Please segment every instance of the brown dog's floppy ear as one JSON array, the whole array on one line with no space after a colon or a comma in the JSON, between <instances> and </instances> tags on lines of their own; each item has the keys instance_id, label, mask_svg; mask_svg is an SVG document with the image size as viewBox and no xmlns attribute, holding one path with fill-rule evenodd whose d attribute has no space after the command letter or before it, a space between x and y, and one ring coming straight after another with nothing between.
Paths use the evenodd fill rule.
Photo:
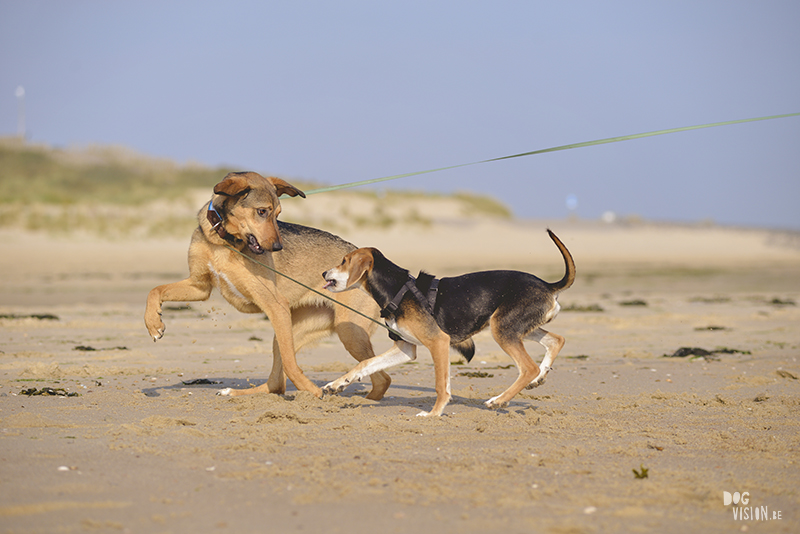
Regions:
<instances>
[{"instance_id":1,"label":"brown dog's floppy ear","mask_svg":"<svg viewBox=\"0 0 800 534\"><path fill-rule=\"evenodd\" d=\"M293 197L298 196L305 198L306 196L304 192L294 186L283 180L275 177L269 177L268 179L274 186L279 197L284 194Z\"/></svg>"},{"instance_id":2,"label":"brown dog's floppy ear","mask_svg":"<svg viewBox=\"0 0 800 534\"><path fill-rule=\"evenodd\" d=\"M245 173L232 173L227 174L223 180L214 187L214 193L229 196L235 196L246 192L251 189L249 181Z\"/></svg>"}]
</instances>

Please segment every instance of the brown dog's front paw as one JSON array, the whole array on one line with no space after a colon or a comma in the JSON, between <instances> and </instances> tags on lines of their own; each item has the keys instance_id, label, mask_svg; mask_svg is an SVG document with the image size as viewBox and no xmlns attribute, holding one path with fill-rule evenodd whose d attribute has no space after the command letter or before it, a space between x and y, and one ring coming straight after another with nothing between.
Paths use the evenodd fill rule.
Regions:
<instances>
[{"instance_id":1,"label":"brown dog's front paw","mask_svg":"<svg viewBox=\"0 0 800 534\"><path fill-rule=\"evenodd\" d=\"M154 314L146 313L145 318L145 324L148 331L155 342L163 336L165 331L165 326L161 318L161 314L159 313Z\"/></svg>"}]
</instances>

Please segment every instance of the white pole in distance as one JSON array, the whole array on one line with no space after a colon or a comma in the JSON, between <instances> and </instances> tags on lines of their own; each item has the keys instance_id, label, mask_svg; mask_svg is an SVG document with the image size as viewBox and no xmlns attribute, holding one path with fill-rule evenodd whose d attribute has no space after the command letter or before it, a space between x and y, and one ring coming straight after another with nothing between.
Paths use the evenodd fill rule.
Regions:
<instances>
[{"instance_id":1,"label":"white pole in distance","mask_svg":"<svg viewBox=\"0 0 800 534\"><path fill-rule=\"evenodd\" d=\"M25 122L25 91L24 87L20 85L16 88L15 94L18 100L18 136L24 141L26 133Z\"/></svg>"}]
</instances>

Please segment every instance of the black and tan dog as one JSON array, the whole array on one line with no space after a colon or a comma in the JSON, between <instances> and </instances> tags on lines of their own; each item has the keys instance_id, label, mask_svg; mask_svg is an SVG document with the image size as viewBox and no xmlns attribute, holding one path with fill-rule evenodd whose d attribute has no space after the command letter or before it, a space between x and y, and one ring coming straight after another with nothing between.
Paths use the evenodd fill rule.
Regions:
<instances>
[{"instance_id":1,"label":"black and tan dog","mask_svg":"<svg viewBox=\"0 0 800 534\"><path fill-rule=\"evenodd\" d=\"M262 392L285 393L287 375L297 388L321 396L321 390L305 376L296 361L295 353L304 346L335 332L351 355L359 362L374 357L370 336L376 323L339 306L247 258L243 254L315 289L323 289L318 273L357 247L333 235L313 228L277 221L281 209L279 195L305 196L301 190L278 178L265 178L256 173L229 173L215 188L212 198L198 213L199 226L194 232L189 249L189 277L181 281L159 286L149 292L144 319L147 329L154 340L161 338L166 330L161 318L161 306L164 301L206 301L214 287L239 311L247 313L265 313L274 328L272 371L267 382L259 387L237 390L228 388L220 391L221 395L240 395ZM379 310L373 300L360 291L342 300L350 306L378 318ZM391 381L387 373L379 372L372 376L373 388L367 398L381 400Z\"/></svg>"},{"instance_id":2,"label":"black and tan dog","mask_svg":"<svg viewBox=\"0 0 800 534\"><path fill-rule=\"evenodd\" d=\"M514 271L484 271L438 280L424 272L415 279L404 269L391 262L375 248L361 248L347 254L340 265L323 273L326 288L335 293L359 287L368 292L381 308L387 324L403 337L394 336L395 346L382 355L363 361L348 373L322 388L327 393L339 393L350 383L387 368L416 358L416 345L422 344L430 350L434 361L436 400L431 412L422 412L418 415L440 415L450 399L449 347L454 348L470 360L475 350L472 336L489 326L495 340L517 365L520 376L507 390L484 403L491 408L503 407L524 388L541 385L565 341L563 337L543 330L541 326L551 321L560 310L556 295L571 286L575 278L575 267L571 254L554 233L548 230L549 235L561 252L567 271L560 281L550 284L528 273ZM540 368L525 351L522 341L527 338L538 342L547 349Z\"/></svg>"}]
</instances>

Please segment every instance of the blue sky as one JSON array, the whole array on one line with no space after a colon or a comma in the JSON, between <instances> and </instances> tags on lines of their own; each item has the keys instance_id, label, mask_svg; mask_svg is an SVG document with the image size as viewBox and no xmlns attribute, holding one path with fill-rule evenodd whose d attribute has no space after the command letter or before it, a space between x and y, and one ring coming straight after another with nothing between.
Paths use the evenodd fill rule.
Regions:
<instances>
[{"instance_id":1,"label":"blue sky","mask_svg":"<svg viewBox=\"0 0 800 534\"><path fill-rule=\"evenodd\" d=\"M18 86L25 87L26 134L29 140L57 146L124 145L150 155L334 184L447 166L582 141L676 127L800 111L800 1L586 1L434 1L138 2L2 0L0 4L0 136L17 134ZM800 229L800 116L675 134L466 167L388 183L385 187L441 192L466 191L492 194L525 218L556 218L568 215L565 198L575 194L579 217L593 220L606 211L658 220L688 222L712 220L718 223Z\"/></svg>"}]
</instances>

